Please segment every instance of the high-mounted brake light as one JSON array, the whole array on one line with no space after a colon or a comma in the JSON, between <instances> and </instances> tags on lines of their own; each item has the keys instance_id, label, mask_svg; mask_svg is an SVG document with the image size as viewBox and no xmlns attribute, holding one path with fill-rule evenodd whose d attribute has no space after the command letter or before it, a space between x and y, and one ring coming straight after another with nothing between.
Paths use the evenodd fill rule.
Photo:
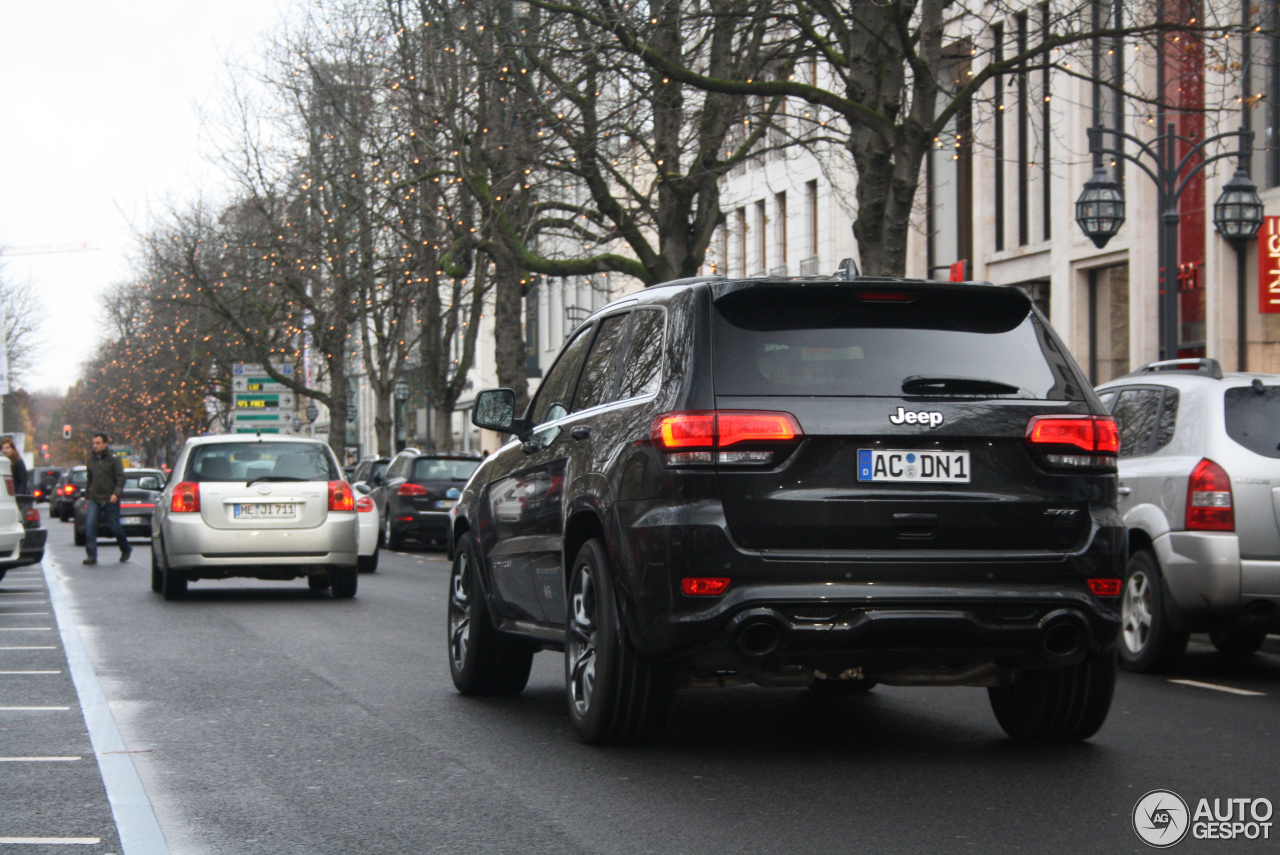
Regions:
<instances>
[{"instance_id":1,"label":"high-mounted brake light","mask_svg":"<svg viewBox=\"0 0 1280 855\"><path fill-rule=\"evenodd\" d=\"M329 511L355 511L355 501L352 489L345 481L337 480L328 482Z\"/></svg>"},{"instance_id":2,"label":"high-mounted brake light","mask_svg":"<svg viewBox=\"0 0 1280 855\"><path fill-rule=\"evenodd\" d=\"M176 485L171 496L171 513L198 513L200 509L200 491L198 482L182 482Z\"/></svg>"},{"instance_id":3,"label":"high-mounted brake light","mask_svg":"<svg viewBox=\"0 0 1280 855\"><path fill-rule=\"evenodd\" d=\"M651 437L656 447L666 452L665 461L670 465L708 464L718 462L724 464L767 464L773 461L773 452L766 450L736 451L712 451L741 443L760 443L789 442L803 438L803 432L796 418L791 413L776 411L713 410L664 413L655 418L651 427Z\"/></svg>"},{"instance_id":4,"label":"high-mounted brake light","mask_svg":"<svg viewBox=\"0 0 1280 855\"><path fill-rule=\"evenodd\" d=\"M410 482L403 482L397 489L397 495L402 496L427 495L429 491L423 486Z\"/></svg>"},{"instance_id":5,"label":"high-mounted brake light","mask_svg":"<svg viewBox=\"0 0 1280 855\"><path fill-rule=\"evenodd\" d=\"M1045 458L1049 464L1062 467L1114 467L1119 449L1119 436L1117 423L1111 416L1063 416L1041 415L1032 418L1026 427L1025 442L1034 447L1043 447L1046 452L1053 447L1071 446L1086 453L1045 453Z\"/></svg>"},{"instance_id":6,"label":"high-mounted brake light","mask_svg":"<svg viewBox=\"0 0 1280 855\"><path fill-rule=\"evenodd\" d=\"M724 577L686 577L681 580L681 591L687 596L717 596L724 593L730 585L731 579Z\"/></svg>"},{"instance_id":7,"label":"high-mounted brake light","mask_svg":"<svg viewBox=\"0 0 1280 855\"><path fill-rule=\"evenodd\" d=\"M372 512L375 508L375 502L371 497L363 496L356 500L355 506L358 512Z\"/></svg>"},{"instance_id":8,"label":"high-mounted brake light","mask_svg":"<svg viewBox=\"0 0 1280 855\"><path fill-rule=\"evenodd\" d=\"M1189 530L1234 531L1233 497L1228 476L1221 466L1213 461L1206 458L1200 461L1192 472L1188 482L1185 518L1185 528Z\"/></svg>"}]
</instances>

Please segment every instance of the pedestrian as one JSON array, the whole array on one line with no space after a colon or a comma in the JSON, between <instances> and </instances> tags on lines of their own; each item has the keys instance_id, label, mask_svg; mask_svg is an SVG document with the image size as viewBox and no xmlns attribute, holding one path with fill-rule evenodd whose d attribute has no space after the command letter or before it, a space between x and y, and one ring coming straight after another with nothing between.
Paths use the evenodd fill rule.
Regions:
<instances>
[{"instance_id":1,"label":"pedestrian","mask_svg":"<svg viewBox=\"0 0 1280 855\"><path fill-rule=\"evenodd\" d=\"M16 447L13 439L9 436L5 436L0 441L0 452L9 459L15 495L22 496L28 493L28 470Z\"/></svg>"},{"instance_id":2,"label":"pedestrian","mask_svg":"<svg viewBox=\"0 0 1280 855\"><path fill-rule=\"evenodd\" d=\"M99 516L104 515L109 534L115 538L120 548L120 562L128 562L132 551L120 521L120 497L125 485L124 469L121 460L108 448L109 438L105 433L93 433L91 455L86 459L87 481L84 492L86 505L85 540L87 556L82 564L97 565L97 533Z\"/></svg>"}]
</instances>

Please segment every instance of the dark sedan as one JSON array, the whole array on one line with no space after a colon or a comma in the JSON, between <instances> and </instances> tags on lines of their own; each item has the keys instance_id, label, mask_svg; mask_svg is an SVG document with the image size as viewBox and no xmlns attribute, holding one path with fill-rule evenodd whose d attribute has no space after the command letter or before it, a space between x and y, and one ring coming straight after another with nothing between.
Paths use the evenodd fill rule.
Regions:
<instances>
[{"instance_id":1,"label":"dark sedan","mask_svg":"<svg viewBox=\"0 0 1280 855\"><path fill-rule=\"evenodd\" d=\"M87 471L85 466L79 465L64 473L58 480L49 498L49 517L55 517L64 522L71 520L76 502L79 498L87 481Z\"/></svg>"},{"instance_id":2,"label":"dark sedan","mask_svg":"<svg viewBox=\"0 0 1280 855\"><path fill-rule=\"evenodd\" d=\"M120 499L120 520L126 536L150 539L151 535L151 519L157 502L165 483L165 476L162 471L149 469L125 469L125 487ZM86 540L86 523L87 501L82 495L75 501L74 514L74 540L76 545L84 545ZM109 536L104 515L100 515L97 536L102 537Z\"/></svg>"},{"instance_id":3,"label":"dark sedan","mask_svg":"<svg viewBox=\"0 0 1280 855\"><path fill-rule=\"evenodd\" d=\"M422 545L447 545L449 530L449 513L466 483L481 461L478 457L461 454L426 452L406 448L394 458L384 474L382 484L373 490L373 496L382 510L385 545L394 550L402 548L408 538Z\"/></svg>"}]
</instances>

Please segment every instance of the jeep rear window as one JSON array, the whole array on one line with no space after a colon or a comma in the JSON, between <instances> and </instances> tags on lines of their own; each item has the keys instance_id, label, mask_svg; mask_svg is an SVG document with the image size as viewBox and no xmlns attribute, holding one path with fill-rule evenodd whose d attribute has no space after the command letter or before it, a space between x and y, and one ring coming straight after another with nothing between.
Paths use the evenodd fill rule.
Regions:
<instances>
[{"instance_id":1,"label":"jeep rear window","mask_svg":"<svg viewBox=\"0 0 1280 855\"><path fill-rule=\"evenodd\" d=\"M1005 396L1053 400L1083 400L1084 391L1068 358L1031 309L1030 301L1019 291L932 288L915 290L883 286L881 297L905 296L910 299L863 299L866 291L843 286L748 286L722 294L714 303L713 355L715 394L733 396L865 396L902 397L907 378L960 378L1013 387ZM955 391L919 393L939 397L992 397L993 391Z\"/></svg>"},{"instance_id":2,"label":"jeep rear window","mask_svg":"<svg viewBox=\"0 0 1280 855\"><path fill-rule=\"evenodd\" d=\"M1251 386L1229 388L1224 393L1224 409L1226 430L1232 440L1257 454L1271 458L1280 458L1280 386L1264 386L1262 393L1255 392Z\"/></svg>"}]
</instances>

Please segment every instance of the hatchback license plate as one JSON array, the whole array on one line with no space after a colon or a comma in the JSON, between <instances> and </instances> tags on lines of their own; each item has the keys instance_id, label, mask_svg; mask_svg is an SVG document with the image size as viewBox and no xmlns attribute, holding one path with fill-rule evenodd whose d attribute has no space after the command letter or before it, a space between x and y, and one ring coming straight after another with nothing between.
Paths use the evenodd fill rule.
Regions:
<instances>
[{"instance_id":1,"label":"hatchback license plate","mask_svg":"<svg viewBox=\"0 0 1280 855\"><path fill-rule=\"evenodd\" d=\"M970 457L967 451L942 452L938 451L860 449L858 453L857 477L860 482L900 481L942 483L970 483Z\"/></svg>"},{"instance_id":2,"label":"hatchback license plate","mask_svg":"<svg viewBox=\"0 0 1280 855\"><path fill-rule=\"evenodd\" d=\"M137 516L131 516L127 517L123 517L121 520L121 525L142 525L145 521L143 517Z\"/></svg>"},{"instance_id":3,"label":"hatchback license plate","mask_svg":"<svg viewBox=\"0 0 1280 855\"><path fill-rule=\"evenodd\" d=\"M245 503L243 504L235 504L233 512L235 518L290 518L295 516L295 503Z\"/></svg>"}]
</instances>

